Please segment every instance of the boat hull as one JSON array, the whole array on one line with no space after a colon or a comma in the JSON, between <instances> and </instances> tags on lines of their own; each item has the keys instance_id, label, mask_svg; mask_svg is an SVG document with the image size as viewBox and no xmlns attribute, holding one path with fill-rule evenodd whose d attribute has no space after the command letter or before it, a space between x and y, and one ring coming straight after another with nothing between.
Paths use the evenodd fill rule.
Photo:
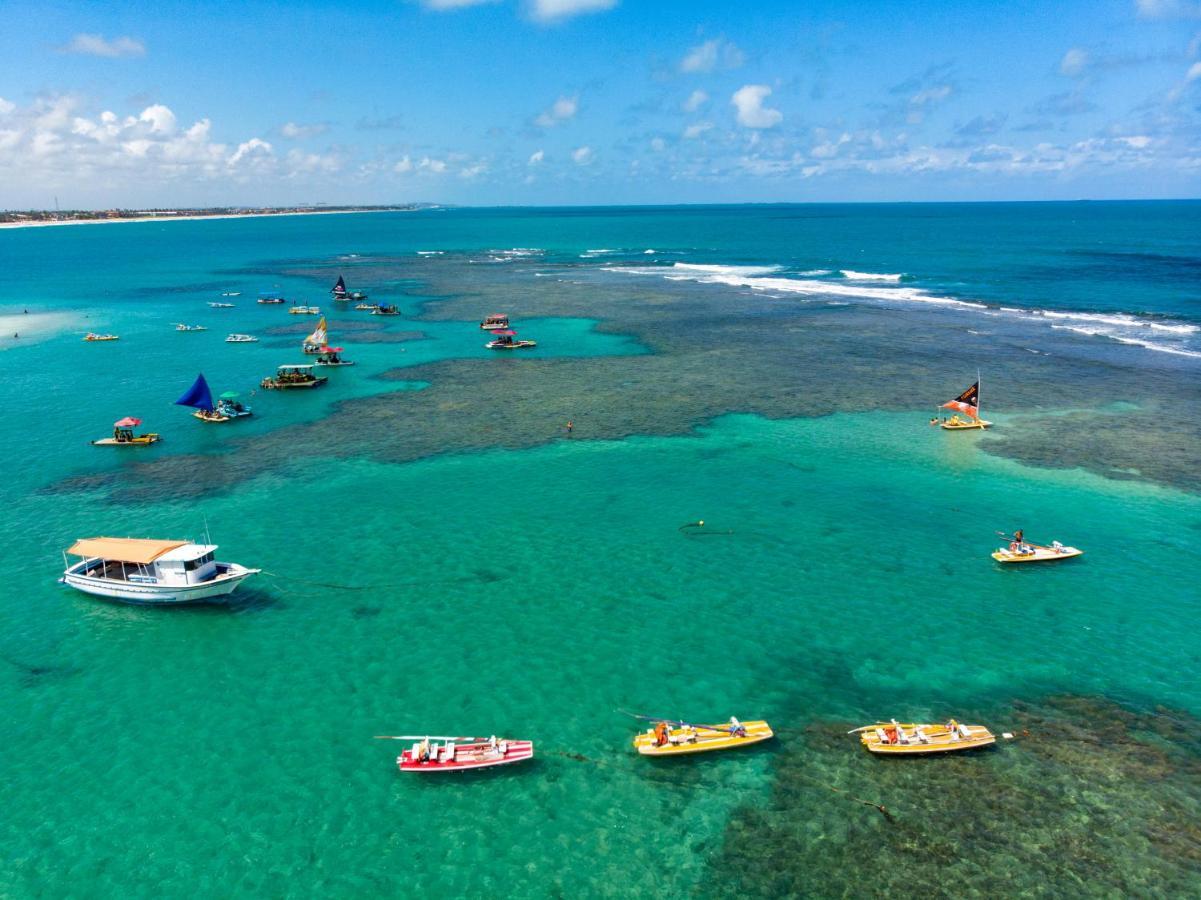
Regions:
<instances>
[{"instance_id":1,"label":"boat hull","mask_svg":"<svg viewBox=\"0 0 1201 900\"><path fill-rule=\"evenodd\" d=\"M694 726L697 732L695 741L684 740L686 733L684 729L672 729L669 733L671 741L664 745L656 745L653 732L643 732L635 737L633 744L639 754L647 756L676 756L740 748L773 738L774 733L766 721L759 720L740 723L746 728L746 736L740 737L730 734L727 725L714 726L698 725Z\"/></svg>"},{"instance_id":2,"label":"boat hull","mask_svg":"<svg viewBox=\"0 0 1201 900\"><path fill-rule=\"evenodd\" d=\"M960 726L967 732L967 737L949 732L941 725L902 723L895 726L891 723L880 723L876 728L862 733L861 742L868 751L878 755L928 755L972 750L994 745L996 741L995 737L985 726L973 725ZM911 736L910 743L889 743L874 732L886 728L898 728ZM926 731L927 742L912 738L914 730L919 728Z\"/></svg>"},{"instance_id":3,"label":"boat hull","mask_svg":"<svg viewBox=\"0 0 1201 900\"><path fill-rule=\"evenodd\" d=\"M521 340L509 343L504 343L495 341L485 344L485 349L502 350L526 349L532 348L537 346L536 341L530 340Z\"/></svg>"},{"instance_id":4,"label":"boat hull","mask_svg":"<svg viewBox=\"0 0 1201 900\"><path fill-rule=\"evenodd\" d=\"M1057 551L1053 548L1039 547L1034 547L1032 553L1026 554L1020 554L1003 548L993 552L992 556L998 563L1007 564L1041 562L1054 562L1073 558L1083 555L1083 551L1074 547L1064 547Z\"/></svg>"},{"instance_id":5,"label":"boat hull","mask_svg":"<svg viewBox=\"0 0 1201 900\"><path fill-rule=\"evenodd\" d=\"M312 381L297 383L280 383L270 379L266 379L259 385L264 389L278 390L309 389L319 387L327 383L328 378L324 377L319 377Z\"/></svg>"},{"instance_id":6,"label":"boat hull","mask_svg":"<svg viewBox=\"0 0 1201 900\"><path fill-rule=\"evenodd\" d=\"M403 772L419 772L423 773L464 771L489 768L528 760L534 757L534 747L532 741L506 741L506 752L502 755L488 750L488 745L481 743L460 745L455 748L454 759L449 761L435 761L431 759L424 762L415 759L411 749L403 751L397 759L398 768Z\"/></svg>"},{"instance_id":7,"label":"boat hull","mask_svg":"<svg viewBox=\"0 0 1201 900\"><path fill-rule=\"evenodd\" d=\"M183 585L140 584L90 576L83 573L97 560L86 560L67 569L61 580L65 584L87 594L124 603L139 605L182 605L196 603L215 602L233 593L243 580L261 571L227 563L217 563L227 571L215 578L199 584Z\"/></svg>"},{"instance_id":8,"label":"boat hull","mask_svg":"<svg viewBox=\"0 0 1201 900\"><path fill-rule=\"evenodd\" d=\"M955 431L964 430L983 430L992 426L991 422L983 420L977 420L970 422L955 423L947 422L940 423L940 427L945 430Z\"/></svg>"},{"instance_id":9,"label":"boat hull","mask_svg":"<svg viewBox=\"0 0 1201 900\"><path fill-rule=\"evenodd\" d=\"M118 441L112 438L99 439L91 442L92 446L147 446L161 440L160 436L156 433L148 434L136 436L132 439L127 441Z\"/></svg>"}]
</instances>

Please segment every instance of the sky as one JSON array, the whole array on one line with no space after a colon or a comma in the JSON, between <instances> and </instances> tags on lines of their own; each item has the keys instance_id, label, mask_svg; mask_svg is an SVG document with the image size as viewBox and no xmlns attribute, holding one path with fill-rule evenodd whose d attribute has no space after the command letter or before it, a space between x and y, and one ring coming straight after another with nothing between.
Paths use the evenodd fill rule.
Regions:
<instances>
[{"instance_id":1,"label":"sky","mask_svg":"<svg viewBox=\"0 0 1201 900\"><path fill-rule=\"evenodd\" d=\"M374 2L9 2L0 12L0 208L124 208L313 203L527 205L844 201L1164 198L1201 196L1201 0L1091 0L1087 2L833 2L826 0L378 0Z\"/></svg>"}]
</instances>

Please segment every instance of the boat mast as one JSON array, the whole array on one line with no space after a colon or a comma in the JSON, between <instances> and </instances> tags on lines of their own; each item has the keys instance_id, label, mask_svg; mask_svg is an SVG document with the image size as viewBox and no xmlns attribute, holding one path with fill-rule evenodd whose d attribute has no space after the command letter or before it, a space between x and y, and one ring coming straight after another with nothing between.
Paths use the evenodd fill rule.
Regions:
<instances>
[{"instance_id":1,"label":"boat mast","mask_svg":"<svg viewBox=\"0 0 1201 900\"><path fill-rule=\"evenodd\" d=\"M977 380L977 420L982 419L981 411L982 407L981 400L981 377L979 368L978 367Z\"/></svg>"}]
</instances>

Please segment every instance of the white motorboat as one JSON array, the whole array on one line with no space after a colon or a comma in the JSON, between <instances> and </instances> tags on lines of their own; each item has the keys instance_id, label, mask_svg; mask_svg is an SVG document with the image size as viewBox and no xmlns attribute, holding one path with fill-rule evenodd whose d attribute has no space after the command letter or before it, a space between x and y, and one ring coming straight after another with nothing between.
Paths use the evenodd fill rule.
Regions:
<instances>
[{"instance_id":1,"label":"white motorboat","mask_svg":"<svg viewBox=\"0 0 1201 900\"><path fill-rule=\"evenodd\" d=\"M208 302L208 306L211 308L234 308L235 304L231 303L221 302Z\"/></svg>"},{"instance_id":2,"label":"white motorboat","mask_svg":"<svg viewBox=\"0 0 1201 900\"><path fill-rule=\"evenodd\" d=\"M176 323L176 330L180 332L198 332L207 330L206 326L200 325L194 325L182 323Z\"/></svg>"},{"instance_id":3,"label":"white motorboat","mask_svg":"<svg viewBox=\"0 0 1201 900\"><path fill-rule=\"evenodd\" d=\"M236 333L228 335L224 341L232 343L241 343L258 342L258 338L251 335Z\"/></svg>"},{"instance_id":4,"label":"white motorboat","mask_svg":"<svg viewBox=\"0 0 1201 900\"><path fill-rule=\"evenodd\" d=\"M167 540L99 537L79 540L63 554L81 557L81 561L67 566L60 581L85 593L134 604L178 604L205 601L230 595L243 580L262 570L215 560L216 545Z\"/></svg>"}]
</instances>

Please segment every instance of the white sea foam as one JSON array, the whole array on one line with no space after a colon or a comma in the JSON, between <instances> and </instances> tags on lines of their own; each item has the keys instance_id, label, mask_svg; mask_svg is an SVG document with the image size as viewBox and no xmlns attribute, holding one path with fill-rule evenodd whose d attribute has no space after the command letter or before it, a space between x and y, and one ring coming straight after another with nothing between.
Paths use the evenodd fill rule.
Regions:
<instances>
[{"instance_id":1,"label":"white sea foam","mask_svg":"<svg viewBox=\"0 0 1201 900\"><path fill-rule=\"evenodd\" d=\"M903 275L898 273L875 273L852 271L854 270L840 270L843 277L850 280L867 281L877 281L898 282L902 279Z\"/></svg>"},{"instance_id":2,"label":"white sea foam","mask_svg":"<svg viewBox=\"0 0 1201 900\"><path fill-rule=\"evenodd\" d=\"M656 251L653 249L645 249L647 250L643 250L644 254L654 254Z\"/></svg>"},{"instance_id":3,"label":"white sea foam","mask_svg":"<svg viewBox=\"0 0 1201 900\"><path fill-rule=\"evenodd\" d=\"M1042 323L1053 328L1184 356L1201 357L1187 342L1187 337L1201 332L1201 327L1190 323L1151 321L1145 317L1124 313L1070 312L1035 308L991 307L979 302L938 295L914 286L876 286L852 282L868 280L900 280L900 275L878 275L871 278L824 280L778 275L782 267L676 263L671 266L609 266L609 270L627 274L660 277L672 281L692 281L769 292L771 296L816 297L840 297L890 303L909 303L941 306L991 316ZM843 270L844 275L864 275Z\"/></svg>"},{"instance_id":4,"label":"white sea foam","mask_svg":"<svg viewBox=\"0 0 1201 900\"><path fill-rule=\"evenodd\" d=\"M832 270L824 269L814 269L797 273L801 276L821 276L833 274Z\"/></svg>"},{"instance_id":5,"label":"white sea foam","mask_svg":"<svg viewBox=\"0 0 1201 900\"><path fill-rule=\"evenodd\" d=\"M417 251L417 254L421 256L426 256L443 255L444 251L438 250L433 251Z\"/></svg>"}]
</instances>

